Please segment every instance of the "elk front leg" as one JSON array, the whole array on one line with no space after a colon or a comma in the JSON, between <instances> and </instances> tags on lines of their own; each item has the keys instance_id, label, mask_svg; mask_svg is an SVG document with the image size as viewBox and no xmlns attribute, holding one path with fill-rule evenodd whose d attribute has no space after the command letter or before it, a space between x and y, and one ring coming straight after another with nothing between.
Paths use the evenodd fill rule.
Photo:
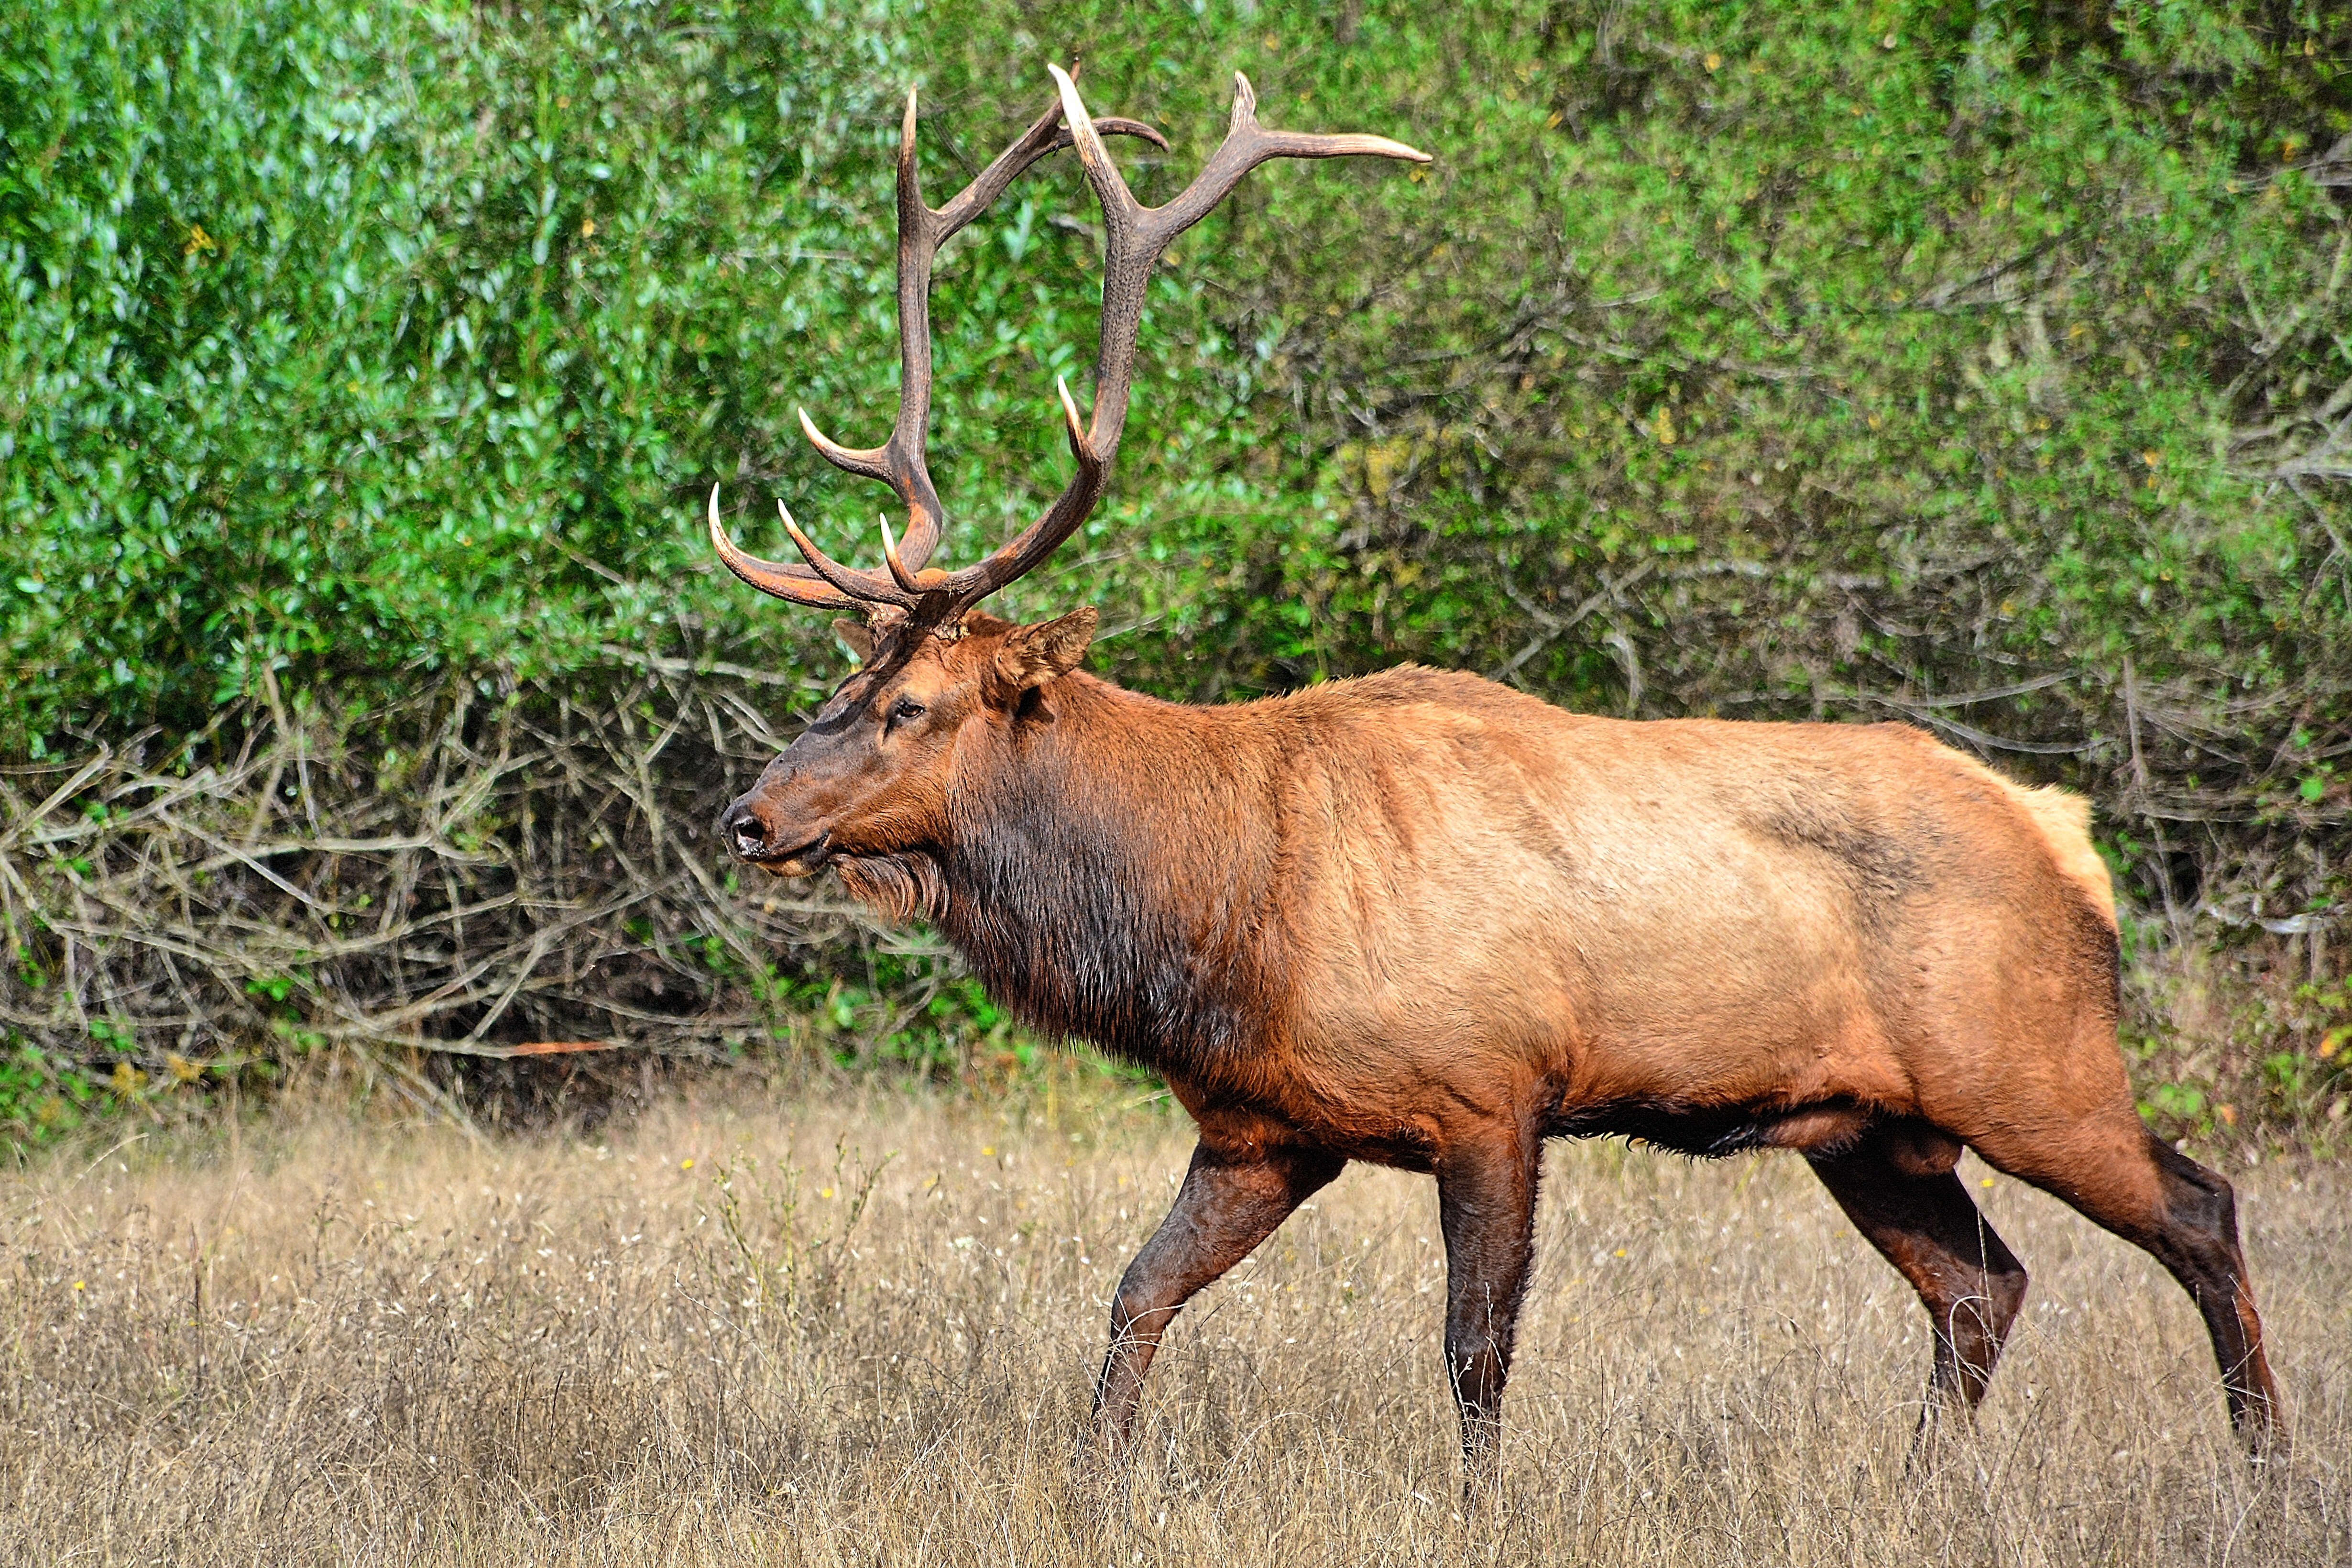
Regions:
<instances>
[{"instance_id":1,"label":"elk front leg","mask_svg":"<svg viewBox=\"0 0 2352 1568\"><path fill-rule=\"evenodd\" d=\"M1448 1293L1445 1351L1461 1423L1465 1494L1474 1495L1494 1479L1501 1405L1521 1300L1532 1259L1532 1235L1540 1147L1533 1138L1515 1129L1448 1149L1438 1168L1441 1226L1447 1253Z\"/></svg>"},{"instance_id":2,"label":"elk front leg","mask_svg":"<svg viewBox=\"0 0 2352 1568\"><path fill-rule=\"evenodd\" d=\"M1205 1135L1198 1144L1173 1207L1126 1271L1113 1302L1110 1345L1095 1396L1095 1424L1098 1443L1113 1458L1126 1453L1144 1376L1168 1326L1188 1299L1248 1255L1303 1201L1335 1177L1345 1159L1317 1148L1248 1144L1223 1148Z\"/></svg>"}]
</instances>

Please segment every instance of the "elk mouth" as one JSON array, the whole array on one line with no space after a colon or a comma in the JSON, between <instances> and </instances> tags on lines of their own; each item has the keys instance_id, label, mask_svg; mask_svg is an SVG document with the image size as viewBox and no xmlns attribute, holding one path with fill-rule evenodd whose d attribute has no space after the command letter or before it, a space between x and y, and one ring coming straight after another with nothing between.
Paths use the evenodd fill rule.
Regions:
<instances>
[{"instance_id":1,"label":"elk mouth","mask_svg":"<svg viewBox=\"0 0 2352 1568\"><path fill-rule=\"evenodd\" d=\"M831 858L833 850L830 829L824 829L796 847L758 857L752 863L772 873L790 877L803 877L813 875L821 870Z\"/></svg>"}]
</instances>

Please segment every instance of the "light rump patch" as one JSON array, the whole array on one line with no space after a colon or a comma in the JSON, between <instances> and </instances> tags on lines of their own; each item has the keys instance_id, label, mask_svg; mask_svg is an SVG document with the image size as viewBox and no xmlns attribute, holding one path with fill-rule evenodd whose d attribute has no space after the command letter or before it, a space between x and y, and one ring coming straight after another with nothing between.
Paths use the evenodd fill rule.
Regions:
<instances>
[{"instance_id":1,"label":"light rump patch","mask_svg":"<svg viewBox=\"0 0 2352 1568\"><path fill-rule=\"evenodd\" d=\"M1976 759L1946 751L1953 760L1997 787L2032 819L2053 862L2079 887L2087 900L2112 931L2116 918L2111 873L2091 840L2092 809L2089 801L2057 785L2029 788L2015 784Z\"/></svg>"}]
</instances>

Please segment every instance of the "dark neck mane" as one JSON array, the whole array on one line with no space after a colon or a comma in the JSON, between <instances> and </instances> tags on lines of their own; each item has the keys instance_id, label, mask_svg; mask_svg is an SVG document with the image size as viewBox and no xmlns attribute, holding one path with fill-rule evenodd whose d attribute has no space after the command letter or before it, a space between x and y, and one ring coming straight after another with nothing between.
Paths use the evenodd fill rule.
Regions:
<instances>
[{"instance_id":1,"label":"dark neck mane","mask_svg":"<svg viewBox=\"0 0 2352 1568\"><path fill-rule=\"evenodd\" d=\"M1077 674L1055 683L1039 715L1021 721L976 765L986 776L959 779L953 840L938 858L937 920L992 994L1037 1029L1082 1037L1124 1058L1169 1071L1202 1073L1267 1015L1265 981L1279 959L1272 872L1276 837L1268 759L1236 731L1234 711L1162 704Z\"/></svg>"}]
</instances>

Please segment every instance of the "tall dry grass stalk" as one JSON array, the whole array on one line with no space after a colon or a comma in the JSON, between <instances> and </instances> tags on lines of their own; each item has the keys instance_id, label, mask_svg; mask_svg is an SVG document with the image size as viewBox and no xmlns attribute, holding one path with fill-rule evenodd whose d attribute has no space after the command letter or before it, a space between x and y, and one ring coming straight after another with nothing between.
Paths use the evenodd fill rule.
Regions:
<instances>
[{"instance_id":1,"label":"tall dry grass stalk","mask_svg":"<svg viewBox=\"0 0 2352 1568\"><path fill-rule=\"evenodd\" d=\"M482 1142L440 1128L365 1128L333 1120L194 1150L86 1149L0 1180L5 1230L0 1558L11 1563L2317 1563L2352 1557L2352 1177L2330 1168L2242 1172L2247 1237L2299 1443L2277 1474L2252 1476L2229 1436L2205 1340L2186 1298L2143 1257L2006 1180L1977 1190L2036 1279L2033 1298L1979 1429L1952 1442L1932 1475L1906 1475L1905 1455L1927 1355L1920 1310L1792 1159L1705 1165L1602 1145L1557 1151L1541 1215L1541 1263L1507 1417L1504 1500L1487 1517L1456 1518L1453 1419L1437 1354L1444 1268L1427 1181L1355 1169L1184 1315L1153 1375L1139 1465L1117 1490L1074 1462L1111 1286L1165 1204L1188 1147L1181 1125L1144 1111L876 1102L676 1104L594 1138Z\"/></svg>"}]
</instances>

